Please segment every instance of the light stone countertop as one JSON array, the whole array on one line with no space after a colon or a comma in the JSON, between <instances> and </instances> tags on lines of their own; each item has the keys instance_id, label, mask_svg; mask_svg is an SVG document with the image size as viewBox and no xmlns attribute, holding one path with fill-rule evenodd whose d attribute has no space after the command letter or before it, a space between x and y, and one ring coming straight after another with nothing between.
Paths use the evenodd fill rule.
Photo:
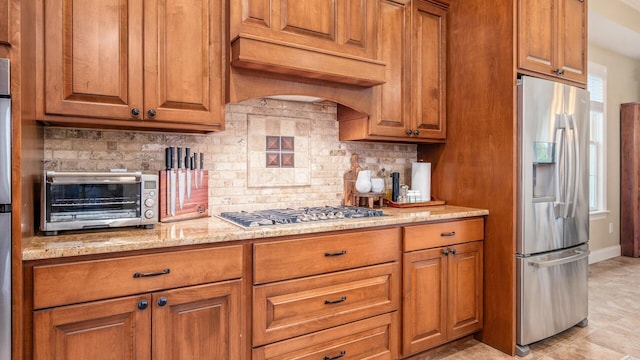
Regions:
<instances>
[{"instance_id":1,"label":"light stone countertop","mask_svg":"<svg viewBox=\"0 0 640 360\"><path fill-rule=\"evenodd\" d=\"M23 239L23 261L109 253L199 244L210 244L223 242L315 233L355 229L362 229L382 226L399 225L489 215L488 210L448 205L439 206L404 208L381 208L386 216L382 217L364 218L356 220L336 220L286 225L267 226L245 229L214 216L206 218L170 223L159 223L152 229L125 228L118 230L62 234L57 236L39 236Z\"/></svg>"}]
</instances>

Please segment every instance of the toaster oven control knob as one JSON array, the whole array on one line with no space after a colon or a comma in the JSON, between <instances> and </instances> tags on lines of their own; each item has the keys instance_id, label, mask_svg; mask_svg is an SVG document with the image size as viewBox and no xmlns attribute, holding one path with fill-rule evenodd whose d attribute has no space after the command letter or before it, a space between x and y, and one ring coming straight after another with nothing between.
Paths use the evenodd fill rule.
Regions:
<instances>
[{"instance_id":1,"label":"toaster oven control knob","mask_svg":"<svg viewBox=\"0 0 640 360\"><path fill-rule=\"evenodd\" d=\"M155 213L151 210L146 210L144 214L147 219L149 219L153 218L154 214Z\"/></svg>"},{"instance_id":2,"label":"toaster oven control knob","mask_svg":"<svg viewBox=\"0 0 640 360\"><path fill-rule=\"evenodd\" d=\"M153 207L154 205L154 200L151 198L147 198L149 199L146 199L144 203L146 207Z\"/></svg>"}]
</instances>

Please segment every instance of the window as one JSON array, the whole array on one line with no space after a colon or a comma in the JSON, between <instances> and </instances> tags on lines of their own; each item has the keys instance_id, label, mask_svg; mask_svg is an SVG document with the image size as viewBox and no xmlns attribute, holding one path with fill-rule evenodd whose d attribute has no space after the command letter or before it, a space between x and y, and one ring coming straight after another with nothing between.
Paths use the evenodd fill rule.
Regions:
<instances>
[{"instance_id":1,"label":"window","mask_svg":"<svg viewBox=\"0 0 640 360\"><path fill-rule=\"evenodd\" d=\"M606 211L606 196L605 192L606 186L606 170L604 161L606 148L605 142L606 106L606 98L607 70L605 66L589 62L588 85L588 89L590 93L590 132L589 155L589 207L592 214Z\"/></svg>"}]
</instances>

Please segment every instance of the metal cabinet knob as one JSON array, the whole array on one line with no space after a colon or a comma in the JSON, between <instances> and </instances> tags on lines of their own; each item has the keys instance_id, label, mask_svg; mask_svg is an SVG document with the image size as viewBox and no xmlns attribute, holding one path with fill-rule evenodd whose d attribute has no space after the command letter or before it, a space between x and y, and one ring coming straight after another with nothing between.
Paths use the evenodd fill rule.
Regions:
<instances>
[{"instance_id":1,"label":"metal cabinet knob","mask_svg":"<svg viewBox=\"0 0 640 360\"><path fill-rule=\"evenodd\" d=\"M160 306L161 307L166 305L168 301L166 297L160 297L157 301L158 306Z\"/></svg>"},{"instance_id":2,"label":"metal cabinet knob","mask_svg":"<svg viewBox=\"0 0 640 360\"><path fill-rule=\"evenodd\" d=\"M143 299L138 302L137 306L139 310L143 310L147 308L148 306L148 301Z\"/></svg>"},{"instance_id":3,"label":"metal cabinet knob","mask_svg":"<svg viewBox=\"0 0 640 360\"><path fill-rule=\"evenodd\" d=\"M132 116L137 117L140 115L140 111L139 109L134 107L134 108L131 109L131 112Z\"/></svg>"},{"instance_id":4,"label":"metal cabinet knob","mask_svg":"<svg viewBox=\"0 0 640 360\"><path fill-rule=\"evenodd\" d=\"M409 136L411 136L413 132L411 129L407 129L409 130L406 130L406 134Z\"/></svg>"},{"instance_id":5,"label":"metal cabinet knob","mask_svg":"<svg viewBox=\"0 0 640 360\"><path fill-rule=\"evenodd\" d=\"M156 115L156 110L154 109L149 109L147 113L148 116L151 117L155 117Z\"/></svg>"},{"instance_id":6,"label":"metal cabinet knob","mask_svg":"<svg viewBox=\"0 0 640 360\"><path fill-rule=\"evenodd\" d=\"M565 70L558 68L556 68L552 71L557 75L561 75L561 76L565 74Z\"/></svg>"},{"instance_id":7,"label":"metal cabinet knob","mask_svg":"<svg viewBox=\"0 0 640 360\"><path fill-rule=\"evenodd\" d=\"M419 136L419 130L415 130L414 129L413 134L417 136L418 134Z\"/></svg>"}]
</instances>

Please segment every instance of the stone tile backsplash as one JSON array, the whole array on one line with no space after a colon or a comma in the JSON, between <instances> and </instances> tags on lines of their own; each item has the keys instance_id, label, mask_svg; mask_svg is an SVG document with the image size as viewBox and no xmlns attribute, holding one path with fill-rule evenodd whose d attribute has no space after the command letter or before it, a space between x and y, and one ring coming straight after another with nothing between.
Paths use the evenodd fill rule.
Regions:
<instances>
[{"instance_id":1,"label":"stone tile backsplash","mask_svg":"<svg viewBox=\"0 0 640 360\"><path fill-rule=\"evenodd\" d=\"M378 173L383 169L401 172L401 182L410 183L411 162L416 161L416 144L371 143L363 142L339 142L338 137L338 123L336 119L336 104L328 102L309 103L268 99L255 99L226 106L226 130L206 135L108 130L92 130L51 127L44 128L44 170L59 170L100 171L118 168L154 173L164 168L164 149L168 146L190 147L194 151L204 153L204 165L209 171L209 188L210 210L212 215L225 211L250 210L285 207L339 205L343 195L343 174L350 169L350 158L353 153L359 155L359 167ZM249 183L249 119L253 117L286 120L293 124L310 124L308 151L310 158L310 180L302 185L275 185L267 183L260 187ZM265 144L265 133L259 138ZM275 136L287 134L283 131Z\"/></svg>"}]
</instances>

